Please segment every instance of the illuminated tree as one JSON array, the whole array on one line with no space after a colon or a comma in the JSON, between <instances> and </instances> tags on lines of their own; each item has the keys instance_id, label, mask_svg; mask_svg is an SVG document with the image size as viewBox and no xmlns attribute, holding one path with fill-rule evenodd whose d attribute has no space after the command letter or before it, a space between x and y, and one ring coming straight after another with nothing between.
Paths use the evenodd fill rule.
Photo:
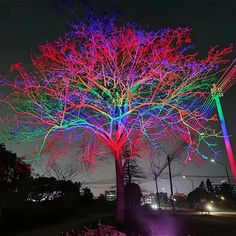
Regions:
<instances>
[{"instance_id":1,"label":"illuminated tree","mask_svg":"<svg viewBox=\"0 0 236 236\"><path fill-rule=\"evenodd\" d=\"M207 157L200 152L199 146L201 142L205 143L211 148L208 138L217 134L206 124L210 117L205 111L203 105L212 85L215 80L212 76L216 71L219 64L227 62L222 57L231 51L231 47L221 50L212 47L205 59L198 59L197 54L192 50L189 28L164 29L157 32L149 32L139 29L134 25L129 24L117 26L112 18L95 19L91 18L84 23L72 24L73 30L52 42L39 47L41 52L32 59L33 67L27 71L19 64L12 65L10 77L3 77L1 81L2 85L12 88L12 92L7 95L2 101L10 111L1 119L4 130L9 127L11 131L9 135L3 130L0 136L11 141L18 141L27 142L41 139L42 143L35 159L39 159L40 155L45 152L55 153L52 158L61 158L72 144L78 146L79 157L88 164L94 164L94 157L104 156L107 151L105 147L109 149L115 161L116 170L117 202L116 219L118 223L122 223L124 219L124 166L126 162L120 157L125 145L129 147L131 158L144 149L157 149L162 142L173 146L176 139L183 140L186 145L186 159ZM56 143L63 141L63 145L55 147Z\"/></svg>"}]
</instances>

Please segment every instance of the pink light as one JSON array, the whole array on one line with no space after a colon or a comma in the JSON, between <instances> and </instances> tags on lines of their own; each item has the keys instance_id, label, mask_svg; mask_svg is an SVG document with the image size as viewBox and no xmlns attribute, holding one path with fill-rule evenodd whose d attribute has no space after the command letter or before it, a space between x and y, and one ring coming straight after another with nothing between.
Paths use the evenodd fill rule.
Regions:
<instances>
[{"instance_id":1,"label":"pink light","mask_svg":"<svg viewBox=\"0 0 236 236\"><path fill-rule=\"evenodd\" d=\"M217 96L216 94L215 98L218 112L220 120L222 131L224 136L224 140L228 157L229 162L230 166L234 181L236 184L236 165L234 156L228 134L224 117L223 112L220 101L218 94Z\"/></svg>"}]
</instances>

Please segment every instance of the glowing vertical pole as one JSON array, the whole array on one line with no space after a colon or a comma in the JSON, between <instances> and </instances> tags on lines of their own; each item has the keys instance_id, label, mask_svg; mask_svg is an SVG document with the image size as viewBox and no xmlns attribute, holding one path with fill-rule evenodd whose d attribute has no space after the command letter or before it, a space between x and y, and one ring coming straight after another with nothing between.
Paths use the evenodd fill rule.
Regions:
<instances>
[{"instance_id":1,"label":"glowing vertical pole","mask_svg":"<svg viewBox=\"0 0 236 236\"><path fill-rule=\"evenodd\" d=\"M230 165L231 173L232 173L234 182L236 183L236 165L235 161L234 156L230 142L229 137L226 126L226 124L223 113L222 107L220 102L219 95L222 96L222 91L221 93L218 88L217 90L214 86L213 89L213 95L216 102L218 114L220 120L221 128L223 133L224 139L224 141L226 148L228 159Z\"/></svg>"}]
</instances>

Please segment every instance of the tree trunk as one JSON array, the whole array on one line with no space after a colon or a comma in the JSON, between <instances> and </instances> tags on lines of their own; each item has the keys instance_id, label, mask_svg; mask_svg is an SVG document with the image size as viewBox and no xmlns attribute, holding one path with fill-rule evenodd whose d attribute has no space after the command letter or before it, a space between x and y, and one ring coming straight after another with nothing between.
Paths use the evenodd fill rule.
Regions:
<instances>
[{"instance_id":1,"label":"tree trunk","mask_svg":"<svg viewBox=\"0 0 236 236\"><path fill-rule=\"evenodd\" d=\"M124 173L122 165L121 157L119 152L116 152L115 154L115 158L116 176L116 181L117 195L116 208L116 212L115 219L118 226L120 226L124 224L125 216L125 204L124 185Z\"/></svg>"}]
</instances>

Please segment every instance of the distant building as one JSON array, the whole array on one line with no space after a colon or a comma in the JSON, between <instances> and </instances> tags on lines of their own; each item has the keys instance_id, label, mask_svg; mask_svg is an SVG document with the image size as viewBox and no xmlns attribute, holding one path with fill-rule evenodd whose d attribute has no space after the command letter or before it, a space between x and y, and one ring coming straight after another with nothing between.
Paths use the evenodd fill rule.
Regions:
<instances>
[{"instance_id":1,"label":"distant building","mask_svg":"<svg viewBox=\"0 0 236 236\"><path fill-rule=\"evenodd\" d=\"M151 204L149 205L156 204L157 204L156 193L152 193L144 195L143 196L141 200L141 203L142 205L147 204ZM159 195L160 203L161 205L165 205L166 204L168 199L167 194L168 193L160 192L159 191Z\"/></svg>"},{"instance_id":2,"label":"distant building","mask_svg":"<svg viewBox=\"0 0 236 236\"><path fill-rule=\"evenodd\" d=\"M174 203L175 201L175 206L178 207L183 207L186 202L187 196L186 194L182 193L175 193L173 197Z\"/></svg>"},{"instance_id":3,"label":"distant building","mask_svg":"<svg viewBox=\"0 0 236 236\"><path fill-rule=\"evenodd\" d=\"M116 191L114 190L110 190L112 191L105 191L105 197L107 201L112 201L116 200Z\"/></svg>"},{"instance_id":4,"label":"distant building","mask_svg":"<svg viewBox=\"0 0 236 236\"><path fill-rule=\"evenodd\" d=\"M186 200L187 199L187 195L183 193L175 193L173 197L174 197L174 201L182 202Z\"/></svg>"},{"instance_id":5,"label":"distant building","mask_svg":"<svg viewBox=\"0 0 236 236\"><path fill-rule=\"evenodd\" d=\"M215 195L218 196L219 192L221 191L223 186L221 185L223 184L212 184L212 187ZM236 185L232 184L230 186L232 189L233 194L235 194L236 196ZM226 184L228 184L227 182Z\"/></svg>"},{"instance_id":6,"label":"distant building","mask_svg":"<svg viewBox=\"0 0 236 236\"><path fill-rule=\"evenodd\" d=\"M160 192L159 194L160 204L164 206L167 204L168 198L167 193L163 192Z\"/></svg>"},{"instance_id":7,"label":"distant building","mask_svg":"<svg viewBox=\"0 0 236 236\"><path fill-rule=\"evenodd\" d=\"M142 200L141 198L141 203L142 205L147 204L155 204L156 202L155 198L155 194L154 193L150 193L150 194L143 195Z\"/></svg>"},{"instance_id":8,"label":"distant building","mask_svg":"<svg viewBox=\"0 0 236 236\"><path fill-rule=\"evenodd\" d=\"M187 195L183 193L175 193L174 196L174 198L178 198L185 199L187 198Z\"/></svg>"}]
</instances>

